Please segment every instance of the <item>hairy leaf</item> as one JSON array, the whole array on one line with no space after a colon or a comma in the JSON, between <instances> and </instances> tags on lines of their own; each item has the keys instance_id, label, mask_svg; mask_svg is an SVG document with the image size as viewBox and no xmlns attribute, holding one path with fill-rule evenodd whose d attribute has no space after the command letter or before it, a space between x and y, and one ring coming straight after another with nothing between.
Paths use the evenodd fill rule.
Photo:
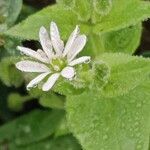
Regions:
<instances>
[{"instance_id":1,"label":"hairy leaf","mask_svg":"<svg viewBox=\"0 0 150 150\"><path fill-rule=\"evenodd\" d=\"M76 96L69 96L67 100L67 108L68 118L70 129L74 134L80 142L84 149L89 150L99 150L99 148L103 149L112 150L133 150L137 149L142 150L148 150L149 140L150 113L149 109L150 107L150 95L149 90L150 86L149 82L142 84L123 96L116 96L118 97L109 98L102 96L100 92L94 92L88 91L80 95Z\"/></svg>"},{"instance_id":2,"label":"hairy leaf","mask_svg":"<svg viewBox=\"0 0 150 150\"><path fill-rule=\"evenodd\" d=\"M149 112L150 104L150 95L149 91L150 85L150 72L149 68L150 64L150 59L139 58L135 56L130 56L123 54L105 54L98 58L106 62L110 67L111 71L110 78L107 83L102 90L97 90L94 86L92 90L88 90L81 94L76 96L71 95L67 96L67 118L69 122L70 129L79 140L84 149L89 150L99 150L99 148L110 150L118 150L123 149L136 150L134 149L147 150L148 148L149 142L150 110Z\"/></svg>"},{"instance_id":3,"label":"hairy leaf","mask_svg":"<svg viewBox=\"0 0 150 150\"><path fill-rule=\"evenodd\" d=\"M99 23L97 23L93 29L93 32L97 34L104 32L112 31L120 29L127 27L131 25L135 25L141 21L145 20L150 17L150 3L148 2L141 1L137 1L133 0L135 1L124 1L122 4L122 1L118 1L115 3L114 4L114 9L107 16L102 18Z\"/></svg>"},{"instance_id":4,"label":"hairy leaf","mask_svg":"<svg viewBox=\"0 0 150 150\"><path fill-rule=\"evenodd\" d=\"M97 14L104 16L102 15L106 15L111 11L112 7L112 2L113 4L112 0L93 0L93 6L96 13L99 13Z\"/></svg>"},{"instance_id":5,"label":"hairy leaf","mask_svg":"<svg viewBox=\"0 0 150 150\"><path fill-rule=\"evenodd\" d=\"M75 14L73 14L71 10L67 10L60 6L58 8L57 5L53 5L55 6L50 6L30 16L24 21L7 31L6 34L22 39L31 39L38 40L39 38L38 39L39 30L41 26L45 26L49 31L49 26L51 21L55 21L60 29L61 33L62 36L65 37L69 35L70 33L75 27L77 23L77 18Z\"/></svg>"},{"instance_id":6,"label":"hairy leaf","mask_svg":"<svg viewBox=\"0 0 150 150\"><path fill-rule=\"evenodd\" d=\"M129 92L129 91L133 89L142 83L147 81L148 79L149 81L150 74L150 70L149 68L150 64L150 60L142 57L133 56L129 56L125 54L113 54L109 53L111 54L105 54L98 58L98 60L102 60L108 64L111 70L111 74L109 80L108 79L108 84L104 87L103 92L109 97L110 95L110 97L118 95L122 95Z\"/></svg>"},{"instance_id":7,"label":"hairy leaf","mask_svg":"<svg viewBox=\"0 0 150 150\"><path fill-rule=\"evenodd\" d=\"M87 21L91 18L91 14L92 6L91 8L92 4L92 0L55 0L59 3L58 4L62 5L67 8L69 9L73 9L72 10L76 15L77 13L78 20L83 21Z\"/></svg>"},{"instance_id":8,"label":"hairy leaf","mask_svg":"<svg viewBox=\"0 0 150 150\"><path fill-rule=\"evenodd\" d=\"M106 34L102 34L102 35L101 39L102 37L104 44L103 43L105 51L106 52L121 52L126 53L133 54L139 45L140 43L142 31L142 25L140 24L137 25L133 26L116 31L107 33Z\"/></svg>"},{"instance_id":9,"label":"hairy leaf","mask_svg":"<svg viewBox=\"0 0 150 150\"><path fill-rule=\"evenodd\" d=\"M127 53L131 54L135 52L136 49L139 45L141 38L142 28L141 24L140 24L133 26L116 31L114 31L106 33L100 35L92 34L90 33L88 36L88 40L87 44L85 48L87 48L81 53L84 55L90 55L94 57L101 54L105 52L120 52Z\"/></svg>"}]
</instances>

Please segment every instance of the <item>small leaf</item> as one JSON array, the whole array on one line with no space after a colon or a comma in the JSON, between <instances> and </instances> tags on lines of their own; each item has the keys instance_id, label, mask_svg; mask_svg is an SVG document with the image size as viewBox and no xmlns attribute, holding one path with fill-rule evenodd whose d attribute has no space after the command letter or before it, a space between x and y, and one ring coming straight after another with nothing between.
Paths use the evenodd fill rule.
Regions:
<instances>
[{"instance_id":1,"label":"small leaf","mask_svg":"<svg viewBox=\"0 0 150 150\"><path fill-rule=\"evenodd\" d=\"M19 111L23 109L23 105L22 98L19 94L15 93L11 93L8 98L8 105L9 109L13 110L14 111Z\"/></svg>"},{"instance_id":2,"label":"small leaf","mask_svg":"<svg viewBox=\"0 0 150 150\"><path fill-rule=\"evenodd\" d=\"M65 100L64 102L64 97L59 95L60 96L51 93L49 94L48 92L47 94L43 94L40 98L40 101L39 102L42 106L51 108L64 109L64 104Z\"/></svg>"},{"instance_id":3,"label":"small leaf","mask_svg":"<svg viewBox=\"0 0 150 150\"><path fill-rule=\"evenodd\" d=\"M85 1L81 0L56 0L58 4L59 4L67 8L72 9L72 10L76 15L77 13L78 20L83 21L88 21L91 17L91 9L92 11L91 7L92 1L90 0L83 0Z\"/></svg>"},{"instance_id":4,"label":"small leaf","mask_svg":"<svg viewBox=\"0 0 150 150\"><path fill-rule=\"evenodd\" d=\"M82 21L88 21L91 17L91 1L89 0L83 0L85 1L81 0L75 0L75 4L74 11L77 15L79 20Z\"/></svg>"},{"instance_id":5,"label":"small leaf","mask_svg":"<svg viewBox=\"0 0 150 150\"><path fill-rule=\"evenodd\" d=\"M110 11L112 7L112 0L93 0L94 9L98 14L103 15L107 15Z\"/></svg>"},{"instance_id":6,"label":"small leaf","mask_svg":"<svg viewBox=\"0 0 150 150\"><path fill-rule=\"evenodd\" d=\"M16 111L21 111L23 108L24 101L25 102L32 99L31 98L30 96L21 96L20 94L16 93L11 93L10 95L9 93L8 99L8 103L7 101L8 105L8 108L12 110L18 112Z\"/></svg>"},{"instance_id":7,"label":"small leaf","mask_svg":"<svg viewBox=\"0 0 150 150\"><path fill-rule=\"evenodd\" d=\"M92 72L93 70L93 75L91 81L93 80L92 87L92 89L97 89L98 91L98 89L102 90L100 89L107 84L110 74L110 69L107 64L106 64L102 61L97 61L93 63Z\"/></svg>"}]
</instances>

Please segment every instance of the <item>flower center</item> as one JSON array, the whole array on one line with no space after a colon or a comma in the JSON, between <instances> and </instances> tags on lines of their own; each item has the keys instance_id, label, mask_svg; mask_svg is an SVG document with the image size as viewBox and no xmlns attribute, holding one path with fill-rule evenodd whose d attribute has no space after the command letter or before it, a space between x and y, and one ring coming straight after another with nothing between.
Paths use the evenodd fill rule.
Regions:
<instances>
[{"instance_id":1,"label":"flower center","mask_svg":"<svg viewBox=\"0 0 150 150\"><path fill-rule=\"evenodd\" d=\"M66 59L62 58L55 58L53 59L52 60L50 66L51 69L55 72L59 72L60 71L67 66L67 62Z\"/></svg>"}]
</instances>

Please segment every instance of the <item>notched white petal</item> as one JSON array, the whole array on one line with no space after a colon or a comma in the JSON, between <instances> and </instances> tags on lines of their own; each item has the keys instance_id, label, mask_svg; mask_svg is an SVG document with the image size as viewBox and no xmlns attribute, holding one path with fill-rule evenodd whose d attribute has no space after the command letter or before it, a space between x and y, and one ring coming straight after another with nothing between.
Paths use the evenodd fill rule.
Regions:
<instances>
[{"instance_id":1,"label":"notched white petal","mask_svg":"<svg viewBox=\"0 0 150 150\"><path fill-rule=\"evenodd\" d=\"M46 54L43 50L39 49L38 48L37 52L40 56L46 60L48 61L46 62L50 62Z\"/></svg>"},{"instance_id":2,"label":"notched white petal","mask_svg":"<svg viewBox=\"0 0 150 150\"><path fill-rule=\"evenodd\" d=\"M87 39L85 35L81 35L77 37L71 47L71 49L68 54L67 57L69 62L73 60L78 54L79 53L82 51L86 43L86 39Z\"/></svg>"},{"instance_id":3,"label":"notched white petal","mask_svg":"<svg viewBox=\"0 0 150 150\"><path fill-rule=\"evenodd\" d=\"M57 55L60 56L61 56L64 48L64 44L60 37L59 31L57 26L55 22L51 22L50 27L50 33L52 44Z\"/></svg>"},{"instance_id":4,"label":"notched white petal","mask_svg":"<svg viewBox=\"0 0 150 150\"><path fill-rule=\"evenodd\" d=\"M50 72L50 69L45 65L37 62L25 60L26 61L21 61L17 63L16 64L17 69L18 69L24 72Z\"/></svg>"},{"instance_id":5,"label":"notched white petal","mask_svg":"<svg viewBox=\"0 0 150 150\"><path fill-rule=\"evenodd\" d=\"M64 58L71 49L73 43L79 34L80 32L79 26L76 26L75 30L72 32L67 42L63 53L63 56Z\"/></svg>"},{"instance_id":6,"label":"notched white petal","mask_svg":"<svg viewBox=\"0 0 150 150\"><path fill-rule=\"evenodd\" d=\"M61 74L64 78L71 79L75 76L75 69L72 67L65 67L61 72Z\"/></svg>"},{"instance_id":7,"label":"notched white petal","mask_svg":"<svg viewBox=\"0 0 150 150\"><path fill-rule=\"evenodd\" d=\"M49 91L54 85L58 79L60 75L59 73L54 73L56 74L53 74L50 76L46 82L46 84L45 82L42 88L43 91Z\"/></svg>"},{"instance_id":8,"label":"notched white petal","mask_svg":"<svg viewBox=\"0 0 150 150\"><path fill-rule=\"evenodd\" d=\"M53 54L52 47L52 46L49 35L45 27L42 26L40 29L39 34L40 42L42 46L43 49L47 55L47 56L50 60Z\"/></svg>"},{"instance_id":9,"label":"notched white petal","mask_svg":"<svg viewBox=\"0 0 150 150\"><path fill-rule=\"evenodd\" d=\"M69 66L74 66L78 64L87 63L89 63L91 59L91 57L89 56L85 56L78 58L74 60L69 63Z\"/></svg>"},{"instance_id":10,"label":"notched white petal","mask_svg":"<svg viewBox=\"0 0 150 150\"><path fill-rule=\"evenodd\" d=\"M18 46L17 45L17 49L22 53L28 56L36 59L42 62L46 63L50 62L49 61L40 55L40 54L33 50L29 48Z\"/></svg>"},{"instance_id":11,"label":"notched white petal","mask_svg":"<svg viewBox=\"0 0 150 150\"><path fill-rule=\"evenodd\" d=\"M37 77L30 81L28 85L27 86L27 90L29 90L34 87L44 79L49 73L50 72L46 73L48 72L44 73L43 73L37 76Z\"/></svg>"}]
</instances>

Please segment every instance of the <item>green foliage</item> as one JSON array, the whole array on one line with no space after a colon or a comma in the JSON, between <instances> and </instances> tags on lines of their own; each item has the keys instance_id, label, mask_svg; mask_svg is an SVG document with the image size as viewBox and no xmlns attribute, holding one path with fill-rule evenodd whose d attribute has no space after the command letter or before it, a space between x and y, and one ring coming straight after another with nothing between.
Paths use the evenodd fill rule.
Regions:
<instances>
[{"instance_id":1,"label":"green foliage","mask_svg":"<svg viewBox=\"0 0 150 150\"><path fill-rule=\"evenodd\" d=\"M49 150L47 149L56 150L60 150L61 147L61 150L81 150L81 148L79 144L77 143L76 139L75 139L70 135L66 135L68 136L64 136L54 139L47 139L37 143L34 143L34 144L23 147L19 147L18 145L18 147L14 144L10 144L9 148L11 149L9 150L42 150L40 149L45 150Z\"/></svg>"},{"instance_id":2,"label":"green foliage","mask_svg":"<svg viewBox=\"0 0 150 150\"><path fill-rule=\"evenodd\" d=\"M81 94L80 95L72 96L71 95L67 97L67 117L70 125L70 129L79 140L84 149L89 150L99 150L99 147L106 149L116 150L125 149L135 150L136 149L147 150L149 142L149 130L150 122L149 118L150 114L149 110L150 106L150 101L149 103L150 95L149 90L150 86L149 82L150 72L149 68L150 64L149 60L142 58L135 57L122 54L105 54L98 58L105 62L111 67L111 71L110 78L107 83L101 91L97 91L96 87L92 90L88 90Z\"/></svg>"},{"instance_id":3,"label":"green foliage","mask_svg":"<svg viewBox=\"0 0 150 150\"><path fill-rule=\"evenodd\" d=\"M17 70L15 66L15 62L19 61L18 60L18 58L14 57L5 57L7 58L3 58L0 63L0 79L8 86L12 86L19 87L23 82L23 78L21 72Z\"/></svg>"},{"instance_id":4,"label":"green foliage","mask_svg":"<svg viewBox=\"0 0 150 150\"><path fill-rule=\"evenodd\" d=\"M29 96L21 96L20 94L16 93L11 93L8 98L8 105L9 109L13 110L14 111L20 111L24 108L23 107L24 102L25 102L31 99L31 97Z\"/></svg>"},{"instance_id":5,"label":"green foliage","mask_svg":"<svg viewBox=\"0 0 150 150\"><path fill-rule=\"evenodd\" d=\"M130 54L134 53L135 50L139 45L141 38L142 28L141 24L139 24L137 25L115 31L110 32L101 34L102 35L91 34L91 32L88 36L88 41L86 46L86 50L82 52L83 55L87 55L96 56L102 54L100 53L109 52L121 52Z\"/></svg>"},{"instance_id":6,"label":"green foliage","mask_svg":"<svg viewBox=\"0 0 150 150\"><path fill-rule=\"evenodd\" d=\"M103 35L99 37L102 39L103 39L104 45L103 43L104 47L104 52L121 52L126 53L133 54L136 48L139 46L141 38L142 29L142 25L140 24L133 26L119 30L117 31L104 34L101 34ZM101 50L103 50L102 48Z\"/></svg>"},{"instance_id":7,"label":"green foliage","mask_svg":"<svg viewBox=\"0 0 150 150\"><path fill-rule=\"evenodd\" d=\"M58 25L60 29L63 39L67 40L66 39L77 24L80 25L81 31L88 35L89 43L86 48L88 49L87 53L91 53L94 57L102 52L118 52L133 53L139 44L141 33L141 26L136 24L146 19L150 16L150 3L148 2L139 1L135 0L131 1L123 1L125 0L119 1L117 0L113 2L107 1L99 1L93 0L92 3L96 8L102 6L104 10L103 14L109 13L106 15L99 15L94 13L98 9L94 9L93 15L89 14L91 8L89 0L84 1L80 0L72 1L74 2L68 0L64 1L60 1L56 5L48 7L34 14L29 17L24 21L10 29L4 34L6 35L14 37L21 39L29 39L38 40L38 36L39 28L44 25L49 29L49 23L54 20ZM132 25L134 27L127 28ZM66 4L67 8L63 5Z\"/></svg>"},{"instance_id":8,"label":"green foliage","mask_svg":"<svg viewBox=\"0 0 150 150\"><path fill-rule=\"evenodd\" d=\"M150 95L149 91L150 87L150 59L136 56L131 56L126 54L133 54L139 45L142 32L142 22L150 17L150 2L142 0L57 0L56 4L44 8L38 12L33 6L22 5L22 0L0 0L0 31L2 35L0 37L0 79L8 88L0 83L0 123L16 116L17 118L12 121L8 122L0 127L0 149L19 150L44 150L48 149L57 150L81 150L79 149L89 150L147 150L149 145L150 109ZM40 48L38 44L34 44L34 41L26 41L29 40L39 40L38 36L40 27L44 26L49 30L50 21L54 21L59 27L62 39L66 41L76 25L79 25L82 34L86 35L88 40L84 50L81 55L91 56L91 63L75 66L76 76L72 81L60 77L52 89L52 91L44 92L40 88L35 88L26 93L21 86L23 82L32 80L36 74L24 74L15 67L16 62L20 61L19 53L16 49L17 45L23 45L27 47ZM42 106L24 115L17 116L26 112L25 102L35 100ZM80 142L80 146L75 138ZM20 24L13 25L17 22ZM47 77L43 82L47 80Z\"/></svg>"},{"instance_id":9,"label":"green foliage","mask_svg":"<svg viewBox=\"0 0 150 150\"><path fill-rule=\"evenodd\" d=\"M48 27L50 21L55 20L55 21L59 26L62 32L63 37L67 37L65 35L70 32L72 31L72 27L73 27L77 24L79 24L83 30L83 31L88 33L91 29L92 28L93 33L98 34L102 32L106 32L116 30L134 25L138 23L143 20L147 19L150 15L150 6L149 2L137 1L125 1L115 1L113 5L115 6L109 14L101 20L99 18L98 21L99 23L91 27L92 23L86 22L86 23L81 21L77 19L76 13L74 13L74 11L70 9L66 9L60 5L51 6L46 8L30 17L25 21L9 30L9 31L5 33L8 35L17 37L23 39L37 39L38 32L39 28L43 25ZM82 3L82 1L78 1L78 8L85 11L84 12L84 13L88 11L83 8L79 8L86 6L88 0L84 1L84 5L79 3ZM34 21L38 19L39 21L37 22ZM75 11L79 13L81 12L79 11ZM88 1L88 5L90 4ZM85 17L80 17L83 18Z\"/></svg>"},{"instance_id":10,"label":"green foliage","mask_svg":"<svg viewBox=\"0 0 150 150\"><path fill-rule=\"evenodd\" d=\"M149 130L150 122L149 118L150 114L149 110L150 106L149 100L150 98L149 87L150 89L149 82L141 85L133 89L129 92L122 96L118 96L110 98L106 97L99 92L95 91L96 92L87 91L80 95L76 96L69 96L67 100L67 116L70 126L71 130L80 142L84 149L89 150L99 150L99 148L103 149L112 150L127 150L125 149L133 150L137 149L142 150L147 150L149 143Z\"/></svg>"},{"instance_id":11,"label":"green foliage","mask_svg":"<svg viewBox=\"0 0 150 150\"><path fill-rule=\"evenodd\" d=\"M22 0L1 0L0 3L0 30L1 32L6 30L8 28L14 24L17 19L18 16L21 10L22 6Z\"/></svg>"},{"instance_id":12,"label":"green foliage","mask_svg":"<svg viewBox=\"0 0 150 150\"><path fill-rule=\"evenodd\" d=\"M64 112L59 110L48 111L50 110L45 111L39 110L35 110L26 115L11 122L5 125L0 128L0 142L7 141L9 142L7 143L11 143L11 142L21 146L21 145L25 145L33 143L48 137L54 133L58 126L61 119L64 115Z\"/></svg>"},{"instance_id":13,"label":"green foliage","mask_svg":"<svg viewBox=\"0 0 150 150\"><path fill-rule=\"evenodd\" d=\"M64 102L64 97L61 97L57 95L53 94L49 93L51 94L47 93L45 94L44 94L40 97L40 101L39 102L42 106L51 108L64 109L64 104L65 100Z\"/></svg>"},{"instance_id":14,"label":"green foliage","mask_svg":"<svg viewBox=\"0 0 150 150\"><path fill-rule=\"evenodd\" d=\"M111 69L111 73L110 77L108 81L108 84L104 87L103 91L105 96L112 97L118 95L122 95L129 92L131 90L138 86L142 83L147 83L145 82L149 81L150 71L149 67L150 65L150 60L141 57L133 56L132 57L124 54L105 54L98 58L98 59L102 60L108 64Z\"/></svg>"},{"instance_id":15,"label":"green foliage","mask_svg":"<svg viewBox=\"0 0 150 150\"><path fill-rule=\"evenodd\" d=\"M93 32L97 34L97 33L104 32L112 31L120 29L127 27L131 25L134 25L148 18L149 18L150 14L150 4L149 2L134 0L127 1L123 0L119 0L113 3L114 6L112 10L107 16L102 18L101 21L94 26ZM98 17L97 19L99 20Z\"/></svg>"},{"instance_id":16,"label":"green foliage","mask_svg":"<svg viewBox=\"0 0 150 150\"><path fill-rule=\"evenodd\" d=\"M102 61L97 61L95 62L94 63L92 69L93 75L91 81L91 82L93 81L91 88L92 91L93 89L93 88L98 90L100 89L101 91L101 88L107 84L110 74L110 68Z\"/></svg>"},{"instance_id":17,"label":"green foliage","mask_svg":"<svg viewBox=\"0 0 150 150\"><path fill-rule=\"evenodd\" d=\"M6 32L6 34L14 36L21 39L29 39L38 40L38 33L41 26L44 26L48 28L46 29L49 29L49 25L51 21L55 21L58 25L62 25L60 27L61 34L66 37L70 32L71 31L73 30L75 26L77 21L75 20L77 19L75 14L73 14L71 10L67 10L60 6L61 7L57 7L55 4L54 6L50 6L30 16L24 21L15 26ZM57 15L58 14L60 15Z\"/></svg>"},{"instance_id":18,"label":"green foliage","mask_svg":"<svg viewBox=\"0 0 150 150\"><path fill-rule=\"evenodd\" d=\"M68 123L66 117L64 117L61 121L61 122L57 129L55 133L55 137L63 136L71 133L69 130Z\"/></svg>"},{"instance_id":19,"label":"green foliage","mask_svg":"<svg viewBox=\"0 0 150 150\"><path fill-rule=\"evenodd\" d=\"M111 11L112 7L112 2L113 4L112 0L93 0L93 6L95 11L99 14L103 16L104 15L106 15Z\"/></svg>"}]
</instances>

